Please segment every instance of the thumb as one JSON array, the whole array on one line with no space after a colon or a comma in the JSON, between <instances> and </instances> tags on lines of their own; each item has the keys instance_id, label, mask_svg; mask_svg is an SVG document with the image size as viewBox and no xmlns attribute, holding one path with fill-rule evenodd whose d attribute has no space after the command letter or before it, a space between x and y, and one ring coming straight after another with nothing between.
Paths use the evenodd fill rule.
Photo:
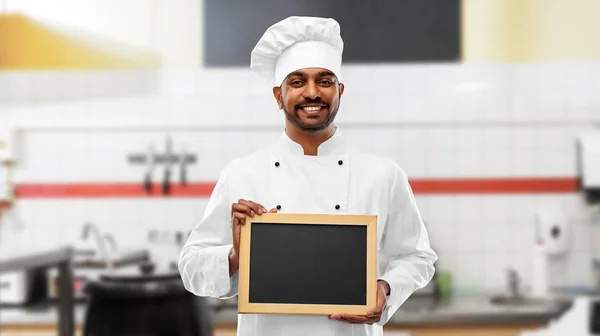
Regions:
<instances>
[{"instance_id":1,"label":"thumb","mask_svg":"<svg viewBox=\"0 0 600 336\"><path fill-rule=\"evenodd\" d=\"M277 213L277 209L275 208L273 208L269 210L268 213Z\"/></svg>"}]
</instances>

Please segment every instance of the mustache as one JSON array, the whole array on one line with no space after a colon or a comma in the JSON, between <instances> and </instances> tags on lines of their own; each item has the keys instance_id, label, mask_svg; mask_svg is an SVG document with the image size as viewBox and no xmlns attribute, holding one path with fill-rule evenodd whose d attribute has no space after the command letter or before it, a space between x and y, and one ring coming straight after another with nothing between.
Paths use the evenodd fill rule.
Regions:
<instances>
[{"instance_id":1,"label":"mustache","mask_svg":"<svg viewBox=\"0 0 600 336\"><path fill-rule=\"evenodd\" d=\"M313 99L309 98L305 98L303 102L299 103L294 106L296 110L301 108L303 105L314 104L318 104L323 105L327 108L329 107L329 103L328 103L319 97L320 98Z\"/></svg>"}]
</instances>

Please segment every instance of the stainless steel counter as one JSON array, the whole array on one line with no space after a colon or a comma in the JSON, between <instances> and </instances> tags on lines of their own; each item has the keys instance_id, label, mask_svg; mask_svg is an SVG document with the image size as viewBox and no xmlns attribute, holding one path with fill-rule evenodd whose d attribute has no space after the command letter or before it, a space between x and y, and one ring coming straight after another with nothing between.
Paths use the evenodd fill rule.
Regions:
<instances>
[{"instance_id":1,"label":"stainless steel counter","mask_svg":"<svg viewBox=\"0 0 600 336\"><path fill-rule=\"evenodd\" d=\"M5 254L0 259L0 273L7 272L25 270L36 268L46 268L56 267L59 271L59 290L61 294L58 300L57 311L53 316L54 322L58 324L58 334L62 336L72 336L74 333L74 327L75 323L74 312L73 275L71 262L73 254L72 248L68 247L57 248L57 249L33 252ZM2 317L2 312L0 312L0 323L3 323Z\"/></svg>"},{"instance_id":2,"label":"stainless steel counter","mask_svg":"<svg viewBox=\"0 0 600 336\"><path fill-rule=\"evenodd\" d=\"M23 308L15 307L8 307L0 308L0 330L3 325L21 325L25 326L46 325L55 324L58 318L58 309L55 305L50 306L44 305L45 306ZM74 319L76 325L80 325L84 320L86 305L79 305L74 308Z\"/></svg>"},{"instance_id":3,"label":"stainless steel counter","mask_svg":"<svg viewBox=\"0 0 600 336\"><path fill-rule=\"evenodd\" d=\"M560 298L536 305L526 306L507 306L490 304L490 296L478 295L474 296L457 296L446 302L438 302L428 297L412 297L396 312L387 325L403 327L432 325L430 326L477 325L545 324L559 317L570 308L572 300L568 298ZM237 324L237 312L234 305L215 311L213 318L215 324Z\"/></svg>"},{"instance_id":4,"label":"stainless steel counter","mask_svg":"<svg viewBox=\"0 0 600 336\"><path fill-rule=\"evenodd\" d=\"M414 298L401 308L391 319L390 323L401 325L427 324L442 325L446 324L461 325L500 324L504 325L529 323L544 324L559 317L571 307L572 300L567 298L557 299L534 305L498 305L490 303L490 296L462 296L453 298L447 302L442 302L424 309L414 309L410 306L419 306L419 300L428 300L426 299Z\"/></svg>"},{"instance_id":5,"label":"stainless steel counter","mask_svg":"<svg viewBox=\"0 0 600 336\"><path fill-rule=\"evenodd\" d=\"M559 317L570 308L572 300L566 298L553 300L543 304L528 306L509 306L495 305L490 303L489 297L482 295L478 296L457 296L447 302L437 303L430 298L413 297L403 305L388 323L389 326L409 328L415 326L441 326L488 325L535 324L544 325ZM0 308L0 325L36 325L41 324L48 325L56 322L58 314L55 305L47 305L34 308ZM237 322L237 312L234 305L225 305L224 307L213 312L213 324L223 326L229 325L234 326ZM74 312L76 324L80 325L84 321L85 304L78 304Z\"/></svg>"}]
</instances>

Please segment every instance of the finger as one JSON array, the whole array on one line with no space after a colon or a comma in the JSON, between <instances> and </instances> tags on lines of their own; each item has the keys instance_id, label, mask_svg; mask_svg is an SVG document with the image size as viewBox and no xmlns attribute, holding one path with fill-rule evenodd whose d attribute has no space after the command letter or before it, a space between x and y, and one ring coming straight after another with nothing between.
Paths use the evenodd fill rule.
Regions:
<instances>
[{"instance_id":1,"label":"finger","mask_svg":"<svg viewBox=\"0 0 600 336\"><path fill-rule=\"evenodd\" d=\"M237 212L246 214L252 217L254 216L255 211L250 207L246 205L238 203L236 203L232 205L232 212Z\"/></svg>"},{"instance_id":2,"label":"finger","mask_svg":"<svg viewBox=\"0 0 600 336\"><path fill-rule=\"evenodd\" d=\"M369 317L379 316L382 314L383 308L380 302L379 304L378 302L377 306L369 311L368 312L366 316Z\"/></svg>"},{"instance_id":3,"label":"finger","mask_svg":"<svg viewBox=\"0 0 600 336\"><path fill-rule=\"evenodd\" d=\"M238 212L234 212L233 215L233 220L234 224L239 225L244 225L245 223L246 215L242 213Z\"/></svg>"},{"instance_id":4,"label":"finger","mask_svg":"<svg viewBox=\"0 0 600 336\"><path fill-rule=\"evenodd\" d=\"M378 302L377 305L367 312L366 316L371 317L376 316L381 314L382 312L381 302Z\"/></svg>"},{"instance_id":5,"label":"finger","mask_svg":"<svg viewBox=\"0 0 600 336\"><path fill-rule=\"evenodd\" d=\"M380 318L381 317L371 317L373 318L369 318L364 322L362 323L367 324L371 325L377 322L379 322Z\"/></svg>"},{"instance_id":6,"label":"finger","mask_svg":"<svg viewBox=\"0 0 600 336\"><path fill-rule=\"evenodd\" d=\"M375 317L371 317L366 319L367 320L362 323L368 324L372 324L379 321L380 319L380 317L376 316Z\"/></svg>"},{"instance_id":7,"label":"finger","mask_svg":"<svg viewBox=\"0 0 600 336\"><path fill-rule=\"evenodd\" d=\"M269 210L268 213L277 213L277 209L275 208L273 208Z\"/></svg>"},{"instance_id":8,"label":"finger","mask_svg":"<svg viewBox=\"0 0 600 336\"><path fill-rule=\"evenodd\" d=\"M266 212L266 209L261 205L252 201L249 201L241 199L237 202L244 205L248 207L254 211L256 213L260 215L261 214Z\"/></svg>"},{"instance_id":9,"label":"finger","mask_svg":"<svg viewBox=\"0 0 600 336\"><path fill-rule=\"evenodd\" d=\"M378 316L382 313L380 311L376 310L371 310L373 311L369 311L366 316L370 318L373 317Z\"/></svg>"},{"instance_id":10,"label":"finger","mask_svg":"<svg viewBox=\"0 0 600 336\"><path fill-rule=\"evenodd\" d=\"M345 320L349 322L356 323L363 323L370 319L365 316L361 315L342 314L341 313L341 317Z\"/></svg>"},{"instance_id":11,"label":"finger","mask_svg":"<svg viewBox=\"0 0 600 336\"><path fill-rule=\"evenodd\" d=\"M348 323L357 324L363 324L368 322L368 319L358 319L356 318L352 319L342 318L343 321Z\"/></svg>"}]
</instances>

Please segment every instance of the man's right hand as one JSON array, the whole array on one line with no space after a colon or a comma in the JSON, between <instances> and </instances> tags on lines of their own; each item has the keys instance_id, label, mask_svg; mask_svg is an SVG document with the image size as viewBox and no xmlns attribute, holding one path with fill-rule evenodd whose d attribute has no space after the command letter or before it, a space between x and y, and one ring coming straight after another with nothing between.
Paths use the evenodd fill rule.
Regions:
<instances>
[{"instance_id":1,"label":"man's right hand","mask_svg":"<svg viewBox=\"0 0 600 336\"><path fill-rule=\"evenodd\" d=\"M229 272L230 276L238 270L239 266L239 250L241 226L245 224L246 215L253 217L257 214L260 215L267 213L266 209L261 205L252 201L240 199L237 203L232 204L231 212L232 214L232 229L233 247L230 252L229 257ZM268 212L273 213L277 212L276 207L268 211Z\"/></svg>"}]
</instances>

